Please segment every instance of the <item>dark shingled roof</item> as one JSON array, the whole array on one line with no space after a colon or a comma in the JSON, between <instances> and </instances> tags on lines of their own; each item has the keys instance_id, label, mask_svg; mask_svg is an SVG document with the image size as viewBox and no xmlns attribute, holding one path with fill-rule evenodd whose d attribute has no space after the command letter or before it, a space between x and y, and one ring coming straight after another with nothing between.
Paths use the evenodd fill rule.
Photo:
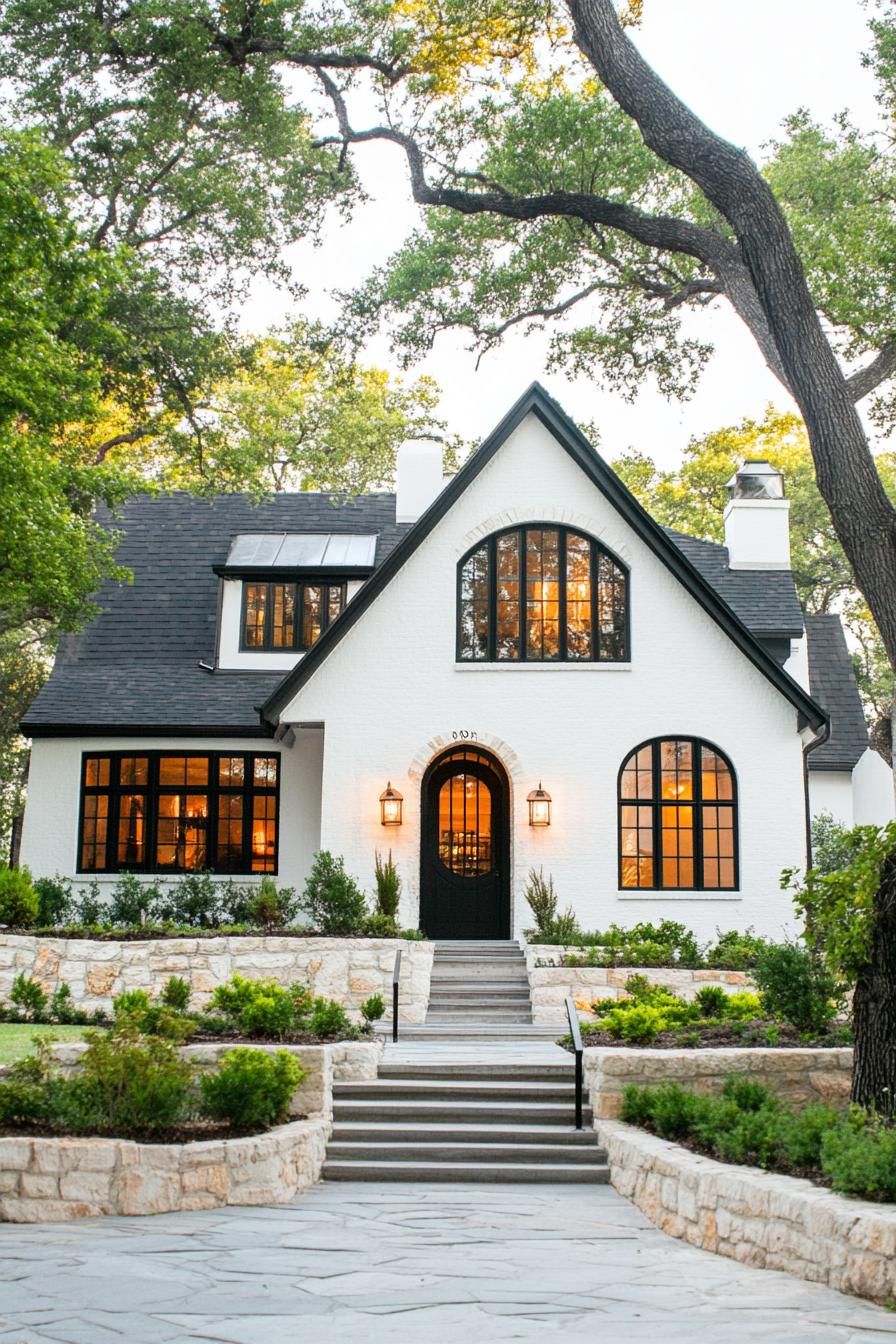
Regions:
<instances>
[{"instance_id":1,"label":"dark shingled roof","mask_svg":"<svg viewBox=\"0 0 896 1344\"><path fill-rule=\"evenodd\" d=\"M380 567L409 527L395 524L395 495L377 494L341 502L328 495L305 493L282 494L256 505L243 496L220 496L210 499L177 493L159 497L141 496L131 501L113 524L124 534L117 558L135 574L133 584L106 583L98 596L102 614L78 635L64 639L52 676L28 711L23 726L30 733L138 728L148 731L262 732L257 711L283 681L283 673L201 670L199 661L214 662L219 582L211 566L225 564L232 537L241 532L266 531L377 533L376 568ZM791 573L776 571L730 571L726 547L664 528L668 537L758 639L800 636L803 624ZM825 707L832 687L811 685ZM833 689L843 691L842 676ZM824 749L815 754L819 767Z\"/></svg>"},{"instance_id":2,"label":"dark shingled roof","mask_svg":"<svg viewBox=\"0 0 896 1344\"><path fill-rule=\"evenodd\" d=\"M130 502L113 525L124 534L116 558L134 573L133 584L105 583L96 600L103 613L83 631L64 640L51 677L28 711L22 726L31 733L67 725L70 729L137 726L158 730L189 728L262 732L257 709L282 680L283 673L201 670L199 660L214 663L219 581L211 566L225 564L232 537L239 532L264 531L378 533L376 564L381 564L408 527L395 525L395 495L377 494L339 503L327 495L307 493L282 494L258 504L236 495L204 499L183 492L160 497L140 496Z\"/></svg>"},{"instance_id":3,"label":"dark shingled roof","mask_svg":"<svg viewBox=\"0 0 896 1344\"><path fill-rule=\"evenodd\" d=\"M840 616L826 614L805 616L807 638L811 695L826 709L830 720L829 740L808 754L809 769L851 771L868 746L867 727Z\"/></svg>"},{"instance_id":4,"label":"dark shingled roof","mask_svg":"<svg viewBox=\"0 0 896 1344\"><path fill-rule=\"evenodd\" d=\"M803 632L803 618L791 571L771 570L729 570L727 548L720 544L695 538L669 528L663 528L667 535L756 637L763 639L774 637L799 638Z\"/></svg>"}]
</instances>

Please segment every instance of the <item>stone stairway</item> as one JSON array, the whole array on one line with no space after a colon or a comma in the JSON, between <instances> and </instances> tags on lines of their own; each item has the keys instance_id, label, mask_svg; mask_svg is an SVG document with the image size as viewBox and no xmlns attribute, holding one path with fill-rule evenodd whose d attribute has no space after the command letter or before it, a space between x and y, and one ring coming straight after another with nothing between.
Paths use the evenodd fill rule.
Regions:
<instances>
[{"instance_id":1,"label":"stone stairway","mask_svg":"<svg viewBox=\"0 0 896 1344\"><path fill-rule=\"evenodd\" d=\"M438 942L435 948L429 1005L425 1024L401 1028L399 1046L387 1042L384 1060L374 1081L337 1083L334 1088L334 1126L323 1171L325 1180L388 1181L607 1182L606 1152L598 1146L590 1107L584 1108L583 1130L575 1130L574 1060L554 1044L558 1028L533 1025L525 959L519 944L508 942Z\"/></svg>"},{"instance_id":2,"label":"stone stairway","mask_svg":"<svg viewBox=\"0 0 896 1344\"><path fill-rule=\"evenodd\" d=\"M383 1063L376 1081L336 1083L334 1090L334 1126L323 1171L324 1179L332 1181L574 1182L605 1183L608 1179L605 1150L598 1146L590 1107L585 1108L582 1131L574 1128L574 1068L571 1062L526 1064L428 1062L420 1046L420 1063Z\"/></svg>"},{"instance_id":3,"label":"stone stairway","mask_svg":"<svg viewBox=\"0 0 896 1344\"><path fill-rule=\"evenodd\" d=\"M511 941L440 941L435 943L429 1003L425 1024L401 1027L401 1041L486 1040L500 1041L509 1039L555 1040L560 1033L554 1025L537 1025L532 1023L530 991L524 953L518 943Z\"/></svg>"}]
</instances>

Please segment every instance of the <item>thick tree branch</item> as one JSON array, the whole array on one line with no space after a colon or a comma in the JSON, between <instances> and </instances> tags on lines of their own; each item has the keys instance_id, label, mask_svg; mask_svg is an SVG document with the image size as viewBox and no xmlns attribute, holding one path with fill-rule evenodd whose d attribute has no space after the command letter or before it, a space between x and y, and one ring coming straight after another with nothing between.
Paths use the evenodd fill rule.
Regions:
<instances>
[{"instance_id":1,"label":"thick tree branch","mask_svg":"<svg viewBox=\"0 0 896 1344\"><path fill-rule=\"evenodd\" d=\"M873 391L896 372L896 341L886 344L873 360L864 368L847 378L846 383L853 400L857 403Z\"/></svg>"},{"instance_id":2,"label":"thick tree branch","mask_svg":"<svg viewBox=\"0 0 896 1344\"><path fill-rule=\"evenodd\" d=\"M791 234L769 185L746 154L709 130L644 60L619 25L612 0L567 0L577 44L623 110L635 120L647 144L662 160L687 175L731 225L760 310L779 355L785 376L806 422L819 485L841 541L883 637L891 663L896 664L896 516L880 480L849 387L823 331Z\"/></svg>"}]
</instances>

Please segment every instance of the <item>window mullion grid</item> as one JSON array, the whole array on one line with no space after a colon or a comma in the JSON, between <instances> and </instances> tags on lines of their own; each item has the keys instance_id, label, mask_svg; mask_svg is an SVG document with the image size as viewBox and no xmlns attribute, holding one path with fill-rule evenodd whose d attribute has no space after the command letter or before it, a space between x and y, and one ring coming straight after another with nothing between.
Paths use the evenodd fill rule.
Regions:
<instances>
[{"instance_id":1,"label":"window mullion grid","mask_svg":"<svg viewBox=\"0 0 896 1344\"><path fill-rule=\"evenodd\" d=\"M253 809L252 805L254 774L254 758L250 755L243 755L242 819L241 852L240 867L243 872L251 872L251 842L253 819Z\"/></svg>"},{"instance_id":2,"label":"window mullion grid","mask_svg":"<svg viewBox=\"0 0 896 1344\"><path fill-rule=\"evenodd\" d=\"M488 618L488 634L487 647L488 661L493 662L497 660L497 594L498 584L497 561L497 535L489 538L487 550L487 574ZM473 618L475 624L476 603L474 586L473 609Z\"/></svg>"},{"instance_id":3,"label":"window mullion grid","mask_svg":"<svg viewBox=\"0 0 896 1344\"><path fill-rule=\"evenodd\" d=\"M518 531L518 550L519 602L520 613L519 628L519 661L526 661L528 657L528 592L527 533L526 529L521 527Z\"/></svg>"},{"instance_id":4,"label":"window mullion grid","mask_svg":"<svg viewBox=\"0 0 896 1344\"><path fill-rule=\"evenodd\" d=\"M693 772L693 820L694 890L705 890L703 867L703 806L702 783L702 744L696 740L692 740L691 745Z\"/></svg>"},{"instance_id":5,"label":"window mullion grid","mask_svg":"<svg viewBox=\"0 0 896 1344\"><path fill-rule=\"evenodd\" d=\"M661 743L656 739L651 745L653 809L653 849L654 886L658 889L664 889L662 855L662 787L661 764Z\"/></svg>"},{"instance_id":6,"label":"window mullion grid","mask_svg":"<svg viewBox=\"0 0 896 1344\"><path fill-rule=\"evenodd\" d=\"M559 661L566 661L568 652L567 645L567 529L560 527L558 531L558 616L559 623L558 640Z\"/></svg>"},{"instance_id":7,"label":"window mullion grid","mask_svg":"<svg viewBox=\"0 0 896 1344\"><path fill-rule=\"evenodd\" d=\"M597 582L599 575L598 549L593 539L589 546L589 591L590 603L591 661L600 661L600 634L598 598L598 586Z\"/></svg>"}]
</instances>

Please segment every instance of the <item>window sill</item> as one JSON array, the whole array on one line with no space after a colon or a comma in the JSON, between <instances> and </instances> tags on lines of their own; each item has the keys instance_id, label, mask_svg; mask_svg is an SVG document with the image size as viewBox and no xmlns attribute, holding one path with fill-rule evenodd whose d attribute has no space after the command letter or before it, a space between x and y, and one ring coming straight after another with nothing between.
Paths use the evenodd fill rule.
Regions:
<instances>
[{"instance_id":1,"label":"window sill","mask_svg":"<svg viewBox=\"0 0 896 1344\"><path fill-rule=\"evenodd\" d=\"M714 892L700 891L665 891L653 889L643 889L635 891L628 890L622 891L617 891L617 899L624 901L643 900L679 902L684 901L741 901L743 897L741 892L737 891Z\"/></svg>"},{"instance_id":2,"label":"window sill","mask_svg":"<svg viewBox=\"0 0 896 1344\"><path fill-rule=\"evenodd\" d=\"M631 672L633 668L630 662L622 663L578 661L474 661L455 661L455 670L463 672L501 672L512 671L516 673L531 672L548 672L555 673L570 671L578 673L591 672L613 673L618 672Z\"/></svg>"}]
</instances>

